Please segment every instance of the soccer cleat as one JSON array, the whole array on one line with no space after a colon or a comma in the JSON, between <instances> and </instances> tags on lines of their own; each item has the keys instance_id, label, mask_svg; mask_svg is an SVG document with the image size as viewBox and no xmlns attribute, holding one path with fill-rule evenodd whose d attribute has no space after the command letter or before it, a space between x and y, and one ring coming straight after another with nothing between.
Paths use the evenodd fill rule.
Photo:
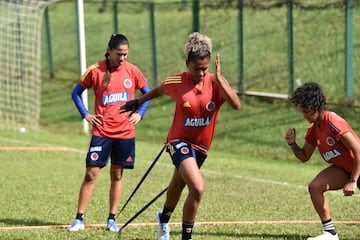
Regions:
<instances>
[{"instance_id":1,"label":"soccer cleat","mask_svg":"<svg viewBox=\"0 0 360 240\"><path fill-rule=\"evenodd\" d=\"M158 211L156 214L156 217L159 224L158 234L158 240L169 240L170 238L170 231L169 224L167 223L161 223L160 218L161 213L162 215L162 211Z\"/></svg>"},{"instance_id":2,"label":"soccer cleat","mask_svg":"<svg viewBox=\"0 0 360 240\"><path fill-rule=\"evenodd\" d=\"M71 226L66 229L69 231L75 231L84 230L85 228L84 222L78 219L75 219Z\"/></svg>"},{"instance_id":3,"label":"soccer cleat","mask_svg":"<svg viewBox=\"0 0 360 240\"><path fill-rule=\"evenodd\" d=\"M336 234L334 235L329 232L325 231L320 235L315 237L310 237L306 239L309 240L339 240L338 235L339 234Z\"/></svg>"},{"instance_id":4,"label":"soccer cleat","mask_svg":"<svg viewBox=\"0 0 360 240\"><path fill-rule=\"evenodd\" d=\"M119 230L119 228L118 228L114 219L109 219L107 223L107 225L106 229L112 232L118 232Z\"/></svg>"}]
</instances>

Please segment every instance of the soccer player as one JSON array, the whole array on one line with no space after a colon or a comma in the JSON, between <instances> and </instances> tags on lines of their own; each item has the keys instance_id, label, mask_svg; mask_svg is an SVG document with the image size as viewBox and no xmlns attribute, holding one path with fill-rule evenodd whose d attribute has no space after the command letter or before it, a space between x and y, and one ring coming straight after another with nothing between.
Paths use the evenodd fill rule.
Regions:
<instances>
[{"instance_id":1,"label":"soccer player","mask_svg":"<svg viewBox=\"0 0 360 240\"><path fill-rule=\"evenodd\" d=\"M172 178L169 183L166 200L162 211L157 211L156 216L159 223L158 240L166 240L170 239L170 231L168 223L171 216L179 200L184 187L187 186L188 192L183 208L182 225L182 240L188 240L192 239L192 231L197 213L204 191L204 181L200 172L200 168L206 159L213 137L217 118L219 110L225 101L229 104L232 109L238 110L241 104L238 96L221 74L219 53L215 61L216 73L208 73L211 53L211 40L208 36L195 32L190 35L188 41L185 45L186 64L188 71L172 75L166 78L162 84L154 88L146 94L136 99L125 104L121 109L121 113L128 111L135 112L138 106L149 100L167 94L176 101L175 111L172 124L167 137L167 150L175 167Z\"/></svg>"},{"instance_id":2,"label":"soccer player","mask_svg":"<svg viewBox=\"0 0 360 240\"><path fill-rule=\"evenodd\" d=\"M150 103L149 101L143 103L138 111L129 116L121 115L118 114L118 109L129 100L134 99L135 95L135 90L139 90L144 94L150 90L147 80L139 69L134 65L126 61L129 49L129 42L125 35L119 34L113 34L108 43L108 47L105 55L105 59L89 67L75 86L72 93L72 98L82 118L86 119L92 126L92 136L89 149L86 158L86 172L80 189L77 212L74 222L68 229L68 231L77 231L85 229L84 220L84 215L92 194L95 181L101 169L108 164L109 157L111 158L110 175L111 184L109 195L109 212L106 228L110 231L116 232L119 230L115 222L115 216L121 196L122 190L122 175L124 169L133 169L135 160L135 126L143 117ZM93 88L95 97L95 114L90 114L85 107L82 100L81 95L84 90L89 88Z\"/></svg>"},{"instance_id":3,"label":"soccer player","mask_svg":"<svg viewBox=\"0 0 360 240\"><path fill-rule=\"evenodd\" d=\"M329 205L327 200L324 195L326 191L342 189L344 196L352 196L359 182L360 168L360 141L357 135L346 121L334 112L326 111L326 99L320 87L317 83L306 83L297 89L290 99L304 117L311 125L308 129L305 138L305 142L301 148L296 142L296 130L293 128L288 129L285 135L285 139L291 148L294 154L300 161L305 162L310 159L316 147L323 159L331 165L318 173L310 183L308 187L311 199L314 207L321 220L323 227L323 233L316 237L309 237L308 240L338 240L338 236L331 218Z\"/></svg>"}]
</instances>

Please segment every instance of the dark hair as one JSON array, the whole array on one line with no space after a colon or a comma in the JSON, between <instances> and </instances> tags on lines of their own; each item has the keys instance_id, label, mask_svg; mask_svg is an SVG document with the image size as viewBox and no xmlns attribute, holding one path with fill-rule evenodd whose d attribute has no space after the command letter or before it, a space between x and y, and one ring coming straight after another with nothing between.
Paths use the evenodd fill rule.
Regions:
<instances>
[{"instance_id":1,"label":"dark hair","mask_svg":"<svg viewBox=\"0 0 360 240\"><path fill-rule=\"evenodd\" d=\"M125 35L121 34L112 34L108 43L108 48L113 49L114 49L121 45L128 45L129 47L129 42ZM106 89L108 86L110 82L111 73L110 70L110 65L109 54L106 50L105 56L106 60L106 71L103 82L104 89Z\"/></svg>"},{"instance_id":2,"label":"dark hair","mask_svg":"<svg viewBox=\"0 0 360 240\"><path fill-rule=\"evenodd\" d=\"M188 53L187 59L188 61L196 59L202 59L209 58L211 57L211 53L208 51L200 51L194 52L192 51Z\"/></svg>"},{"instance_id":3,"label":"dark hair","mask_svg":"<svg viewBox=\"0 0 360 240\"><path fill-rule=\"evenodd\" d=\"M295 105L304 108L310 108L311 110L318 111L322 111L326 109L326 97L325 97L319 84L310 82L311 83L306 83L296 89L292 96L290 97L290 101Z\"/></svg>"}]
</instances>

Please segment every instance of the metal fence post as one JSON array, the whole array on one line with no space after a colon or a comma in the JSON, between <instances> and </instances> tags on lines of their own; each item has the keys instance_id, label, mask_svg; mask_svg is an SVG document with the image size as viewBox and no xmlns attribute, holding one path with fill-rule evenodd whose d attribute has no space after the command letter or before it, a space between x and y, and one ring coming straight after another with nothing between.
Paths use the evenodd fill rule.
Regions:
<instances>
[{"instance_id":1,"label":"metal fence post","mask_svg":"<svg viewBox=\"0 0 360 240\"><path fill-rule=\"evenodd\" d=\"M193 32L198 32L199 30L199 0L193 0Z\"/></svg>"},{"instance_id":2,"label":"metal fence post","mask_svg":"<svg viewBox=\"0 0 360 240\"><path fill-rule=\"evenodd\" d=\"M52 51L51 36L50 27L50 23L48 9L48 5L45 9L44 15L45 17L45 28L46 32L47 48L48 62L49 68L49 72L50 78L53 78L54 76L54 68Z\"/></svg>"},{"instance_id":3,"label":"metal fence post","mask_svg":"<svg viewBox=\"0 0 360 240\"><path fill-rule=\"evenodd\" d=\"M154 2L151 2L149 3L150 7L150 21L151 37L152 55L153 72L154 84L157 85L158 76L157 71L157 57L156 52L157 54L156 45L156 38L155 21L154 6Z\"/></svg>"},{"instance_id":4,"label":"metal fence post","mask_svg":"<svg viewBox=\"0 0 360 240\"><path fill-rule=\"evenodd\" d=\"M239 95L243 94L244 90L244 50L243 45L244 47L243 26L243 0L238 0L238 28L239 48L239 53L238 51L239 57L239 74L238 87L238 91Z\"/></svg>"},{"instance_id":5,"label":"metal fence post","mask_svg":"<svg viewBox=\"0 0 360 240\"><path fill-rule=\"evenodd\" d=\"M118 22L118 1L114 1L113 6L113 13L114 29L114 33L119 33Z\"/></svg>"},{"instance_id":6,"label":"metal fence post","mask_svg":"<svg viewBox=\"0 0 360 240\"><path fill-rule=\"evenodd\" d=\"M293 0L288 0L288 9L287 13L288 25L288 69L289 72L288 77L289 90L289 94L290 96L293 92L294 88L294 65L293 46Z\"/></svg>"},{"instance_id":7,"label":"metal fence post","mask_svg":"<svg viewBox=\"0 0 360 240\"><path fill-rule=\"evenodd\" d=\"M346 0L345 17L345 76L346 96L348 101L351 102L353 101L353 86L354 82L353 77L353 9L354 5L353 0Z\"/></svg>"}]
</instances>

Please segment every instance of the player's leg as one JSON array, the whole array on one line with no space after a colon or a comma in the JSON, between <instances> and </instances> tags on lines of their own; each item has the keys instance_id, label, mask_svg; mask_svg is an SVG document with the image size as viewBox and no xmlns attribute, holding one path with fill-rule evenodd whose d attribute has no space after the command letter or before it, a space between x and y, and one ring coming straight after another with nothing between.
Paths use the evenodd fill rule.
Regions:
<instances>
[{"instance_id":1,"label":"player's leg","mask_svg":"<svg viewBox=\"0 0 360 240\"><path fill-rule=\"evenodd\" d=\"M70 231L77 231L85 229L83 218L94 188L94 184L99 173L101 168L107 165L107 164L112 143L110 139L94 136L93 135L90 144L89 150L86 157L86 170L84 178L80 188L80 193L79 193L77 213L75 219L74 223L67 229Z\"/></svg>"},{"instance_id":2,"label":"player's leg","mask_svg":"<svg viewBox=\"0 0 360 240\"><path fill-rule=\"evenodd\" d=\"M117 211L122 192L122 179L123 167L118 165L114 165L112 164L110 168L110 176L111 184L109 194L109 213L114 213L114 215Z\"/></svg>"},{"instance_id":3,"label":"player's leg","mask_svg":"<svg viewBox=\"0 0 360 240\"><path fill-rule=\"evenodd\" d=\"M344 170L337 166L333 165L323 170L310 182L309 187L309 191L313 205L321 220L323 225L324 233L315 238L308 238L309 240L316 239L338 239L338 237L331 219L330 207L328 202L324 195L325 192L331 190L336 190L341 189L348 180L348 176Z\"/></svg>"},{"instance_id":4,"label":"player's leg","mask_svg":"<svg viewBox=\"0 0 360 240\"><path fill-rule=\"evenodd\" d=\"M178 169L179 173L186 184L188 188L188 195L184 203L183 210L182 233L182 240L187 240L192 239L192 231L198 210L205 188L204 181L199 168L195 159L194 158L190 158L183 161Z\"/></svg>"},{"instance_id":5,"label":"player's leg","mask_svg":"<svg viewBox=\"0 0 360 240\"><path fill-rule=\"evenodd\" d=\"M195 158L188 158L182 162L178 170L181 177L186 184L188 188L188 195L184 203L183 214L183 220L187 222L194 222L196 217L197 211L203 195L205 186L204 185L204 181L196 162Z\"/></svg>"},{"instance_id":6,"label":"player's leg","mask_svg":"<svg viewBox=\"0 0 360 240\"><path fill-rule=\"evenodd\" d=\"M98 175L100 171L100 167L90 166L86 168L86 171L85 176L81 185L80 190L78 202L78 207L77 212L80 213L85 213L87 207L93 192L94 184Z\"/></svg>"},{"instance_id":7,"label":"player's leg","mask_svg":"<svg viewBox=\"0 0 360 240\"><path fill-rule=\"evenodd\" d=\"M98 174L100 170L100 168L98 167L90 166L86 168L86 172L82 183L80 189L78 200L78 204L77 213L74 221L71 226L66 230L70 231L76 231L83 230L85 229L84 220L84 215L92 194L94 186L94 183Z\"/></svg>"},{"instance_id":8,"label":"player's leg","mask_svg":"<svg viewBox=\"0 0 360 240\"><path fill-rule=\"evenodd\" d=\"M185 183L179 174L177 169L174 169L173 175L168 187L167 194L166 198L165 205L171 208L175 209L176 206L181 196L183 190L185 186Z\"/></svg>"},{"instance_id":9,"label":"player's leg","mask_svg":"<svg viewBox=\"0 0 360 240\"><path fill-rule=\"evenodd\" d=\"M159 224L158 235L158 240L166 240L170 239L170 228L168 223L173 212L181 196L181 194L185 186L185 183L179 174L177 169L175 169L167 190L165 203L163 209L164 210L157 211L156 216L157 220Z\"/></svg>"},{"instance_id":10,"label":"player's leg","mask_svg":"<svg viewBox=\"0 0 360 240\"><path fill-rule=\"evenodd\" d=\"M112 146L111 157L110 178L111 184L109 194L109 215L107 221L107 229L111 231L116 232L120 230L116 225L115 220L116 214L121 197L122 193L122 177L124 168L133 169L135 161L135 138L131 139L114 140Z\"/></svg>"}]
</instances>

